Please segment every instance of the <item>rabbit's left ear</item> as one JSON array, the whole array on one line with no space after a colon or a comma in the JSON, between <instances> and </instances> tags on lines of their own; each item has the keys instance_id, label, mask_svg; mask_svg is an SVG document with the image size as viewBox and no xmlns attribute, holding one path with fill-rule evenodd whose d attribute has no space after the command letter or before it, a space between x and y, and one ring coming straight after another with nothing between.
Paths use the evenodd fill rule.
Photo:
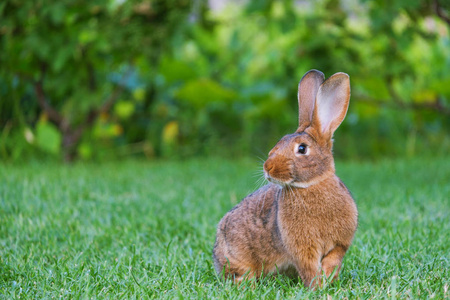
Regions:
<instances>
[{"instance_id":1,"label":"rabbit's left ear","mask_svg":"<svg viewBox=\"0 0 450 300\"><path fill-rule=\"evenodd\" d=\"M324 81L324 73L314 69L307 72L302 78L299 84L298 89L299 118L299 126L296 132L301 132L308 126L311 124L315 102L316 97L318 90L320 86Z\"/></svg>"},{"instance_id":2,"label":"rabbit's left ear","mask_svg":"<svg viewBox=\"0 0 450 300\"><path fill-rule=\"evenodd\" d=\"M319 88L316 99L313 121L318 128L325 136L330 138L341 123L345 117L349 105L350 93L350 83L349 76L344 73L336 73L327 79Z\"/></svg>"}]
</instances>

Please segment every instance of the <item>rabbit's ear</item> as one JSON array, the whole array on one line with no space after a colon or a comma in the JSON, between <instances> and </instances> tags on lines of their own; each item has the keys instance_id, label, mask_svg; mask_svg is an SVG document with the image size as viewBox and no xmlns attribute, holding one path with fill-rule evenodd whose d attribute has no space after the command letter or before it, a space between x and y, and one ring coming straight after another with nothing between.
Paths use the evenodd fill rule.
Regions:
<instances>
[{"instance_id":1,"label":"rabbit's ear","mask_svg":"<svg viewBox=\"0 0 450 300\"><path fill-rule=\"evenodd\" d=\"M320 86L324 81L324 73L314 69L307 72L302 78L299 84L298 89L299 116L299 127L297 131L302 131L311 124L315 103L316 96Z\"/></svg>"},{"instance_id":2,"label":"rabbit's ear","mask_svg":"<svg viewBox=\"0 0 450 300\"><path fill-rule=\"evenodd\" d=\"M341 123L345 117L348 108L350 96L350 80L348 75L344 73L336 73L327 79L319 88L316 99L313 121L314 126L328 138L330 138Z\"/></svg>"}]
</instances>

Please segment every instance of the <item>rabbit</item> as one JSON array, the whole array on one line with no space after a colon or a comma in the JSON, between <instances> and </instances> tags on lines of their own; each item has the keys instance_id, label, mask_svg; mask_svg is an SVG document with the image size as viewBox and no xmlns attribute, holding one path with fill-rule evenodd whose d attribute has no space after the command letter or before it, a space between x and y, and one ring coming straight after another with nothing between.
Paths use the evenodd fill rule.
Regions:
<instances>
[{"instance_id":1,"label":"rabbit","mask_svg":"<svg viewBox=\"0 0 450 300\"><path fill-rule=\"evenodd\" d=\"M298 86L299 126L295 133L284 136L269 153L263 166L265 178L270 182L246 197L226 214L218 224L213 253L214 266L217 273L238 283L247 278L258 278L263 275L284 273L289 276L299 277L305 286L313 289L323 284L323 275L334 280L338 277L344 255L350 246L357 228L358 214L356 205L349 190L335 174L334 158L332 154L333 134L344 118L348 109L350 94L350 79L346 73L337 73L325 80L323 72L311 70L303 76Z\"/></svg>"}]
</instances>

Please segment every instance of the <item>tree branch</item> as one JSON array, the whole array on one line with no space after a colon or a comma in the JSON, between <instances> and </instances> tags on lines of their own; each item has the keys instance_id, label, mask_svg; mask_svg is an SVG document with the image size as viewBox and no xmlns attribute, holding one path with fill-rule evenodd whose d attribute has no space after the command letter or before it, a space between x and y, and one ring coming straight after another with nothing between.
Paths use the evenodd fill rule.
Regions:
<instances>
[{"instance_id":1,"label":"tree branch","mask_svg":"<svg viewBox=\"0 0 450 300\"><path fill-rule=\"evenodd\" d=\"M433 4L432 5L435 12L437 16L447 23L447 25L450 25L450 18L445 12L441 5L440 5L438 0L434 0Z\"/></svg>"},{"instance_id":2,"label":"tree branch","mask_svg":"<svg viewBox=\"0 0 450 300\"><path fill-rule=\"evenodd\" d=\"M93 124L100 114L105 113L110 110L113 105L124 89L123 86L117 86L110 96L99 109L91 109L88 114L86 118L84 123L79 126L75 129L73 134L73 138L77 140L81 137L86 128L90 127Z\"/></svg>"},{"instance_id":3,"label":"tree branch","mask_svg":"<svg viewBox=\"0 0 450 300\"><path fill-rule=\"evenodd\" d=\"M85 130L93 124L100 114L104 113L110 110L124 89L125 80L130 76L131 70L124 75L111 94L105 101L101 107L97 109L93 108L89 111L83 123L74 128L73 124L70 124L69 120L62 115L48 103L42 84L46 71L46 67L43 63L41 66L41 78L37 81L34 82L34 88L38 102L42 110L47 114L50 121L57 125L63 134L63 149L66 149L65 160L69 161L73 159L74 148L78 143L82 136Z\"/></svg>"},{"instance_id":4,"label":"tree branch","mask_svg":"<svg viewBox=\"0 0 450 300\"><path fill-rule=\"evenodd\" d=\"M51 121L56 125L62 129L67 123L63 116L55 109L51 106L47 100L47 98L43 88L43 81L45 77L47 70L47 66L45 62L40 62L40 69L41 73L38 81L34 81L34 88L38 102L38 103L41 108L47 115L50 121Z\"/></svg>"},{"instance_id":5,"label":"tree branch","mask_svg":"<svg viewBox=\"0 0 450 300\"><path fill-rule=\"evenodd\" d=\"M124 75L109 97L108 98L99 109L92 108L87 115L84 123L74 130L74 136L79 139L83 133L85 129L93 124L100 114L108 112L112 107L117 100L119 96L120 96L124 89L124 84L126 80L130 75L130 71Z\"/></svg>"},{"instance_id":6,"label":"tree branch","mask_svg":"<svg viewBox=\"0 0 450 300\"><path fill-rule=\"evenodd\" d=\"M50 120L56 124L57 126L61 126L64 120L63 116L49 104L46 98L45 93L43 89L42 83L42 79L34 83L34 88L37 98L39 104L42 110L46 113Z\"/></svg>"},{"instance_id":7,"label":"tree branch","mask_svg":"<svg viewBox=\"0 0 450 300\"><path fill-rule=\"evenodd\" d=\"M87 50L86 49L82 49L81 54L82 52L82 57L86 67L86 69L88 80L88 84L91 91L95 91L97 87L97 82L95 76L95 71L93 66L89 59L86 59L87 54Z\"/></svg>"}]
</instances>

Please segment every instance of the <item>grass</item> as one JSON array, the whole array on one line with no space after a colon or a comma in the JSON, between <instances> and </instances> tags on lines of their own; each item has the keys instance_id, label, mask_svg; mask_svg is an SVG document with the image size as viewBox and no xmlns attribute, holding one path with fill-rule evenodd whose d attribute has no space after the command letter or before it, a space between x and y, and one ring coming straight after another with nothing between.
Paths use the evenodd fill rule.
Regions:
<instances>
[{"instance_id":1,"label":"grass","mask_svg":"<svg viewBox=\"0 0 450 300\"><path fill-rule=\"evenodd\" d=\"M243 197L255 188L257 179L254 175L261 166L252 160L224 161L220 159L194 160L183 162L143 162L131 161L103 164L79 164L72 166L37 164L18 166L0 165L0 295L4 298L173 298L204 299L208 298L271 299L292 299L333 297L370 299L387 298L431 298L440 299L449 298L450 272L450 159L443 158L388 161L374 163L342 163L337 165L338 173L353 193L359 208L359 227L353 244L346 256L339 281L323 289L312 292L286 277L262 280L253 285L236 286L218 279L213 270L211 254L216 225L222 216Z\"/></svg>"}]
</instances>

